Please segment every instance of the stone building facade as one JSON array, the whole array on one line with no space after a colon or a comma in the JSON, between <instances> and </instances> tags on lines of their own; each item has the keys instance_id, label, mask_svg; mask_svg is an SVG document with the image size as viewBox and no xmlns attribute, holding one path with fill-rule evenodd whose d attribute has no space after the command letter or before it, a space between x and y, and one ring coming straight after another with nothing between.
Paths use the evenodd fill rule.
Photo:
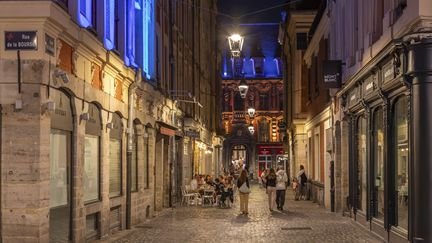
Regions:
<instances>
[{"instance_id":1,"label":"stone building facade","mask_svg":"<svg viewBox=\"0 0 432 243\"><path fill-rule=\"evenodd\" d=\"M278 161L285 164L286 160L282 144L284 133L280 132L283 121L282 103L283 104L282 62L280 58L280 47L277 43L278 23L246 23L238 28L239 33L245 36L243 51L241 58L234 58L230 55L227 45L222 51L221 73L222 79L221 87L222 99L221 105L222 113L222 127L227 135L224 144L224 165L227 170L232 161L241 159L245 161L248 169L255 177L261 174L265 168L276 167ZM242 79L248 86L248 91L245 97L241 97L238 87ZM255 114L252 118L248 113L249 108L255 109ZM252 127L254 132L249 132Z\"/></svg>"},{"instance_id":2,"label":"stone building facade","mask_svg":"<svg viewBox=\"0 0 432 243\"><path fill-rule=\"evenodd\" d=\"M432 3L428 1L381 0L379 1L345 1L341 2L325 1L319 8L307 37L308 45L303 60L309 66L313 67L315 62L318 67L316 74L308 77L308 89L313 88L313 81L318 77L318 86L327 96L327 106L319 109L323 118L328 117L327 126L330 132L328 143L321 140L319 144L330 155L324 163L324 168L332 177L323 177L330 182L324 184L324 206L336 211L348 212L359 225L369 229L386 241L393 242L427 242L432 240L432 236L427 226L432 220L430 205L430 189L426 188L430 181L430 149L421 144L428 144L431 137L430 124L426 124L425 118L430 116L429 86L431 77L431 27ZM314 156L307 156L308 164L316 163ZM340 80L330 77L339 74ZM316 176L312 175L312 184Z\"/></svg>"},{"instance_id":3,"label":"stone building facade","mask_svg":"<svg viewBox=\"0 0 432 243\"><path fill-rule=\"evenodd\" d=\"M197 137L186 132L197 127L201 130L207 158L211 161L208 167L216 168L216 148L223 143L216 135L217 118L214 92L216 85L216 39L215 16L202 9L216 9L216 1L200 1L200 7L168 1L147 0L143 1L75 1L0 1L0 46L0 85L1 215L0 220L1 240L5 242L83 242L88 239L105 239L116 232L140 223L157 212L176 203L180 195L180 187L191 180L194 163L203 163L195 158L192 148Z\"/></svg>"}]
</instances>

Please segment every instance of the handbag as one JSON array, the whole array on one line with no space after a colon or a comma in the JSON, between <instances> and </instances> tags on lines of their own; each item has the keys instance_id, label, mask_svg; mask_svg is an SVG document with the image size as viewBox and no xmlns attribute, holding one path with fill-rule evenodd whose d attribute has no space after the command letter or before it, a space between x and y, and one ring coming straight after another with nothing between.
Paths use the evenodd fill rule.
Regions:
<instances>
[{"instance_id":1,"label":"handbag","mask_svg":"<svg viewBox=\"0 0 432 243\"><path fill-rule=\"evenodd\" d=\"M249 187L248 187L246 182L244 182L239 189L239 191L242 193L246 193L244 194L250 193L250 191Z\"/></svg>"}]
</instances>

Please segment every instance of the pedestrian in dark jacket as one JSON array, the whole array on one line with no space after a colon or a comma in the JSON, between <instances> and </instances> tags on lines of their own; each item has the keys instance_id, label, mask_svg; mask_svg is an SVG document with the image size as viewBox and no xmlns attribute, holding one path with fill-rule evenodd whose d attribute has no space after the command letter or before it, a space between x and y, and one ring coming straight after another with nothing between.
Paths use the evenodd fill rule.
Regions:
<instances>
[{"instance_id":1,"label":"pedestrian in dark jacket","mask_svg":"<svg viewBox=\"0 0 432 243\"><path fill-rule=\"evenodd\" d=\"M272 168L271 168L269 173L266 177L266 191L268 195L268 199L269 209L271 211L273 211L276 206L276 183L277 177L274 169Z\"/></svg>"}]
</instances>

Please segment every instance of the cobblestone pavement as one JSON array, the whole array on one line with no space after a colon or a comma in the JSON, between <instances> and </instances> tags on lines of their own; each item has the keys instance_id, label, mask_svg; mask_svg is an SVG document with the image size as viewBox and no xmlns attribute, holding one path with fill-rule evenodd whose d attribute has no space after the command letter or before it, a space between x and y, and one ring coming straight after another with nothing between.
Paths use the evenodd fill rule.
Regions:
<instances>
[{"instance_id":1,"label":"cobblestone pavement","mask_svg":"<svg viewBox=\"0 0 432 243\"><path fill-rule=\"evenodd\" d=\"M278 242L381 242L367 231L355 226L351 219L330 212L309 201L293 201L293 193L288 193L284 212L270 212L267 205L267 196L264 190L257 185L253 185L249 200L249 216L239 214L238 198L234 203L233 207L229 209L211 208L203 208L199 206L182 206L166 212L126 233L112 242L118 243L141 242L168 242L172 243L183 242L265 242L269 243Z\"/></svg>"}]
</instances>

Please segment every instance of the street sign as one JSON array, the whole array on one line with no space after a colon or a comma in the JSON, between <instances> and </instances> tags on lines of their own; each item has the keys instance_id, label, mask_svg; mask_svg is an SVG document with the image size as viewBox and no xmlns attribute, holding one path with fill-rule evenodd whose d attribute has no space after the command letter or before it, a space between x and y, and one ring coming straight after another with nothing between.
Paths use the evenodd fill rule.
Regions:
<instances>
[{"instance_id":1,"label":"street sign","mask_svg":"<svg viewBox=\"0 0 432 243\"><path fill-rule=\"evenodd\" d=\"M53 56L55 55L55 40L54 38L47 34L45 34L45 52Z\"/></svg>"},{"instance_id":2,"label":"street sign","mask_svg":"<svg viewBox=\"0 0 432 243\"><path fill-rule=\"evenodd\" d=\"M5 31L5 37L4 35L5 45L5 50L37 50L37 31Z\"/></svg>"}]
</instances>

